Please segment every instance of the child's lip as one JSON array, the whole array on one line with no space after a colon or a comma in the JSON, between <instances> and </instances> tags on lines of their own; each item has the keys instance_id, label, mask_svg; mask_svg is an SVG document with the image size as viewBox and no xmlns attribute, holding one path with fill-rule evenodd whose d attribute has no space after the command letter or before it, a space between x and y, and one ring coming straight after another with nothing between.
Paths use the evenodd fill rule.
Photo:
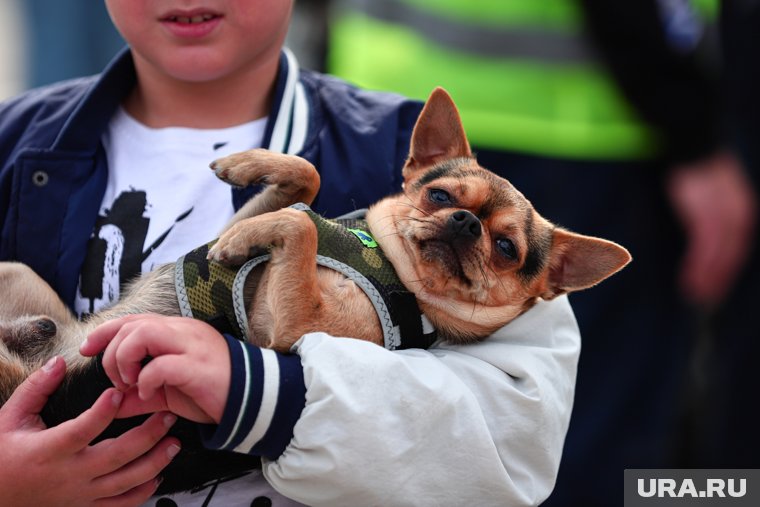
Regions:
<instances>
[{"instance_id":1,"label":"child's lip","mask_svg":"<svg viewBox=\"0 0 760 507\"><path fill-rule=\"evenodd\" d=\"M192 10L172 10L161 16L159 20L173 36L183 39L201 39L212 33L220 23L224 14L206 9L194 9Z\"/></svg>"},{"instance_id":2,"label":"child's lip","mask_svg":"<svg viewBox=\"0 0 760 507\"><path fill-rule=\"evenodd\" d=\"M173 10L159 17L159 20L163 22L174 22L188 24L194 23L192 24L213 20L211 19L222 17L222 14L217 12L206 9L194 9L190 10Z\"/></svg>"}]
</instances>

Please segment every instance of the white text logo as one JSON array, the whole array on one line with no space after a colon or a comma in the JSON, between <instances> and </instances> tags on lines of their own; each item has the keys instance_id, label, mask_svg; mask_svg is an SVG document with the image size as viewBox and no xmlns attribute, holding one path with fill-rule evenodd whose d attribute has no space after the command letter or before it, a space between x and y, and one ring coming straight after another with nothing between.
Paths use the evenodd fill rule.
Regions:
<instances>
[{"instance_id":1,"label":"white text logo","mask_svg":"<svg viewBox=\"0 0 760 507\"><path fill-rule=\"evenodd\" d=\"M732 497L736 498L746 496L746 479L706 479L705 489L698 489L693 480L688 478L683 479L680 483L673 479L645 479L639 478L637 487L639 496L647 498L652 497L659 497L682 498L686 497L699 498Z\"/></svg>"}]
</instances>

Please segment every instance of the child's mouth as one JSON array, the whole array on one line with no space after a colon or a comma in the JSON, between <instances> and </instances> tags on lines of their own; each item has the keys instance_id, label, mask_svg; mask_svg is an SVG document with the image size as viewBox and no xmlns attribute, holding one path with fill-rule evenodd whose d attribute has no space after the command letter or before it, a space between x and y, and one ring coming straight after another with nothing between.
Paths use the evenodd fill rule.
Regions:
<instances>
[{"instance_id":1,"label":"child's mouth","mask_svg":"<svg viewBox=\"0 0 760 507\"><path fill-rule=\"evenodd\" d=\"M223 15L218 13L206 11L198 12L200 11L177 11L170 12L160 18L161 23L177 38L198 40L202 39L214 32L222 20Z\"/></svg>"},{"instance_id":2,"label":"child's mouth","mask_svg":"<svg viewBox=\"0 0 760 507\"><path fill-rule=\"evenodd\" d=\"M209 21L219 16L209 13L207 14L198 15L190 16L170 16L164 19L167 21L183 24L196 24Z\"/></svg>"}]
</instances>

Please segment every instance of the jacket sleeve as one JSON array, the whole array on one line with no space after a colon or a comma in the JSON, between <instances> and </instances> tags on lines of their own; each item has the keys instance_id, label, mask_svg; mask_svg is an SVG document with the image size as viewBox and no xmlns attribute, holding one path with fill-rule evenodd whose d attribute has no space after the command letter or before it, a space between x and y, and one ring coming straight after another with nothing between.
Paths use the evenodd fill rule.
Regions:
<instances>
[{"instance_id":1,"label":"jacket sleeve","mask_svg":"<svg viewBox=\"0 0 760 507\"><path fill-rule=\"evenodd\" d=\"M717 73L708 63L710 55L704 44L693 47L678 48L675 42L669 42L664 20L657 0L640 0L628 2L610 2L606 0L582 0L586 28L602 58L623 92L640 116L658 130L663 142L662 155L667 162L676 163L691 162L715 152L722 141L719 83Z\"/></svg>"},{"instance_id":2,"label":"jacket sleeve","mask_svg":"<svg viewBox=\"0 0 760 507\"><path fill-rule=\"evenodd\" d=\"M307 334L293 347L302 360L307 403L294 427L293 439L276 461L263 459L264 476L281 494L310 505L470 505L475 498L478 505L537 505L549 495L555 480L572 406L580 340L576 323L566 296L551 302L543 302L483 342L465 346L438 345L428 350L391 351L354 339L334 339L322 333Z\"/></svg>"},{"instance_id":3,"label":"jacket sleeve","mask_svg":"<svg viewBox=\"0 0 760 507\"><path fill-rule=\"evenodd\" d=\"M225 450L275 458L281 454L293 436L293 428L304 406L304 393L303 370L298 356L293 354L281 354L272 350L260 348L225 335L231 358L231 383L222 419L218 425L200 426L203 443L208 449Z\"/></svg>"}]
</instances>

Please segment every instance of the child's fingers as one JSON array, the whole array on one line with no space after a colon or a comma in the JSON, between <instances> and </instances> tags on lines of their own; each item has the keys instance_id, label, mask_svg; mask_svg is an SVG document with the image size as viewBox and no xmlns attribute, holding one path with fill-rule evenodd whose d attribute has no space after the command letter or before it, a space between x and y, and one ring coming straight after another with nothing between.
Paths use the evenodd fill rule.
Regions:
<instances>
[{"instance_id":1,"label":"child's fingers","mask_svg":"<svg viewBox=\"0 0 760 507\"><path fill-rule=\"evenodd\" d=\"M99 498L96 504L99 507L131 507L137 505L143 505L154 495L160 484L159 478L153 478L148 481L126 492L119 495L106 498Z\"/></svg>"},{"instance_id":2,"label":"child's fingers","mask_svg":"<svg viewBox=\"0 0 760 507\"><path fill-rule=\"evenodd\" d=\"M51 439L50 446L63 452L74 453L85 447L100 434L101 434L114 419L120 404L123 398L123 394L115 389L106 389L90 408L72 420L66 421L46 432L45 438Z\"/></svg>"},{"instance_id":3,"label":"child's fingers","mask_svg":"<svg viewBox=\"0 0 760 507\"><path fill-rule=\"evenodd\" d=\"M155 356L179 350L174 346L177 341L172 339L175 334L174 330L168 325L165 317L153 315L134 315L127 319L120 319L116 321L104 331L105 334L96 337L97 340L105 339L109 342L103 354L102 362L105 372L117 388L124 391L130 386L135 384L144 359L150 355Z\"/></svg>"},{"instance_id":4,"label":"child's fingers","mask_svg":"<svg viewBox=\"0 0 760 507\"><path fill-rule=\"evenodd\" d=\"M171 461L181 451L181 445L179 440L174 437L166 437L157 444L147 453L120 470L128 480L133 483L137 480L147 480L158 475ZM109 477L104 480L109 481L113 479Z\"/></svg>"},{"instance_id":5,"label":"child's fingers","mask_svg":"<svg viewBox=\"0 0 760 507\"><path fill-rule=\"evenodd\" d=\"M80 346L80 352L84 355L96 355L103 351L102 365L106 374L117 389L124 391L128 389L129 385L121 380L115 358L115 352L118 348L121 341L127 336L134 325L147 316L143 315L129 315L124 317L105 322L95 329Z\"/></svg>"},{"instance_id":6,"label":"child's fingers","mask_svg":"<svg viewBox=\"0 0 760 507\"><path fill-rule=\"evenodd\" d=\"M100 325L92 332L88 336L84 342L80 346L80 354L87 356L93 356L98 354L104 350L119 331L124 324L140 319L143 315L129 315L106 322Z\"/></svg>"},{"instance_id":7,"label":"child's fingers","mask_svg":"<svg viewBox=\"0 0 760 507\"><path fill-rule=\"evenodd\" d=\"M136 385L124 392L124 399L117 414L116 418L124 418L168 410L168 403L161 390L158 396L154 396L149 399L145 400L140 399Z\"/></svg>"},{"instance_id":8,"label":"child's fingers","mask_svg":"<svg viewBox=\"0 0 760 507\"><path fill-rule=\"evenodd\" d=\"M29 420L29 416L38 414L47 402L49 396L57 389L65 375L66 366L62 357L57 356L52 358L40 369L32 373L23 383L18 386L2 408L3 412L11 415L6 421L15 426L6 429L15 429Z\"/></svg>"},{"instance_id":9,"label":"child's fingers","mask_svg":"<svg viewBox=\"0 0 760 507\"><path fill-rule=\"evenodd\" d=\"M164 355L153 360L145 366L140 373L137 386L140 399L147 403L153 400L165 400L167 409L195 422L211 423L220 421L223 413L229 387L229 368L216 368L212 365L199 365L195 367L188 363L186 356L176 355ZM199 374L199 367L203 369Z\"/></svg>"},{"instance_id":10,"label":"child's fingers","mask_svg":"<svg viewBox=\"0 0 760 507\"><path fill-rule=\"evenodd\" d=\"M164 439L144 455L111 473L102 476L92 481L96 492L103 496L109 497L126 494L136 485L151 481L167 466L180 450L179 442L176 438L170 437Z\"/></svg>"},{"instance_id":11,"label":"child's fingers","mask_svg":"<svg viewBox=\"0 0 760 507\"><path fill-rule=\"evenodd\" d=\"M154 361L164 355L177 354L182 354L186 352L187 343L184 339L176 340L176 331L159 320L147 319L125 325L120 332L125 335L120 343L112 348L114 356L111 360L115 361L121 381L128 385L133 385L137 382L138 376L143 368L143 362L148 357L152 357ZM111 346L106 350L107 355L111 350Z\"/></svg>"},{"instance_id":12,"label":"child's fingers","mask_svg":"<svg viewBox=\"0 0 760 507\"><path fill-rule=\"evenodd\" d=\"M140 425L130 429L117 437L101 441L93 445L89 450L90 463L97 467L98 476L102 477L125 467L154 448L166 435L177 419L176 415L166 412L159 412L152 415ZM149 476L134 484L138 484L150 478Z\"/></svg>"},{"instance_id":13,"label":"child's fingers","mask_svg":"<svg viewBox=\"0 0 760 507\"><path fill-rule=\"evenodd\" d=\"M109 343L102 355L101 364L106 374L116 388L122 391L126 391L131 385L123 381L119 371L118 365L116 359L116 353L121 343L128 335L128 330L124 326L120 328L115 336L111 338Z\"/></svg>"},{"instance_id":14,"label":"child's fingers","mask_svg":"<svg viewBox=\"0 0 760 507\"><path fill-rule=\"evenodd\" d=\"M181 356L175 355L163 355L155 358L143 368L139 375L138 388L139 397L143 400L148 400L154 397L156 391L165 386L173 387L178 386L186 386L194 380L194 375L189 370L186 363Z\"/></svg>"},{"instance_id":15,"label":"child's fingers","mask_svg":"<svg viewBox=\"0 0 760 507\"><path fill-rule=\"evenodd\" d=\"M176 420L175 416L164 411L153 415L140 426L132 429L117 438L101 442L92 447L92 463L98 465L102 473L92 482L96 496L110 498L129 494L135 487L142 487L156 477L160 472L174 457L180 449L180 443L175 437L165 437L166 433Z\"/></svg>"}]
</instances>

